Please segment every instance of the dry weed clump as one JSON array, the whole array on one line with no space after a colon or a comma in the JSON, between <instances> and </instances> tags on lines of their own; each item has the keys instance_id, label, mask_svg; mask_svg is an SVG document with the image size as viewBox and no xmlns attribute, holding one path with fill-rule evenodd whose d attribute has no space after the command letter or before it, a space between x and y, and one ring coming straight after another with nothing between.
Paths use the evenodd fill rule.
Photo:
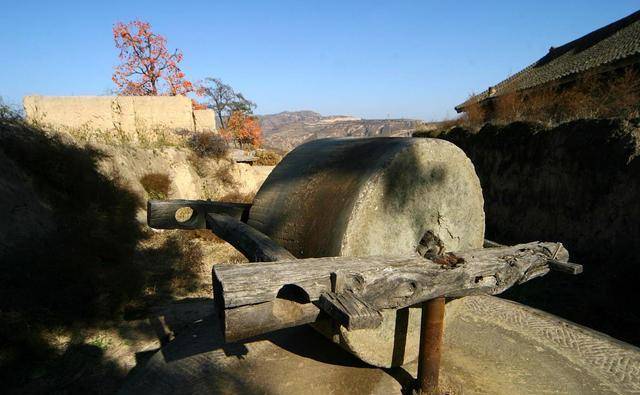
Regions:
<instances>
[{"instance_id":1,"label":"dry weed clump","mask_svg":"<svg viewBox=\"0 0 640 395\"><path fill-rule=\"evenodd\" d=\"M233 167L230 163L217 169L214 174L213 177L224 185L230 187L234 187L238 185L233 174Z\"/></svg>"},{"instance_id":2,"label":"dry weed clump","mask_svg":"<svg viewBox=\"0 0 640 395\"><path fill-rule=\"evenodd\" d=\"M220 135L212 132L205 132L201 133L196 133L189 139L188 144L189 146L196 155L202 158L206 158L221 159L226 158L229 150L228 142Z\"/></svg>"},{"instance_id":3,"label":"dry weed clump","mask_svg":"<svg viewBox=\"0 0 640 395\"><path fill-rule=\"evenodd\" d=\"M205 159L199 156L194 152L190 152L187 156L187 160L191 165L199 177L205 177L208 173L207 164Z\"/></svg>"},{"instance_id":4,"label":"dry weed clump","mask_svg":"<svg viewBox=\"0 0 640 395\"><path fill-rule=\"evenodd\" d=\"M256 165L271 166L275 166L282 160L282 156L277 153L273 151L265 150L258 150L254 155L258 158L256 162L253 163Z\"/></svg>"},{"instance_id":5,"label":"dry weed clump","mask_svg":"<svg viewBox=\"0 0 640 395\"><path fill-rule=\"evenodd\" d=\"M228 193L221 197L220 201L224 202L237 203L252 203L256 194L245 194L238 191L234 191L229 193Z\"/></svg>"},{"instance_id":6,"label":"dry weed clump","mask_svg":"<svg viewBox=\"0 0 640 395\"><path fill-rule=\"evenodd\" d=\"M148 173L140 178L140 182L145 190L148 194L151 199L167 199L171 186L171 180L167 174L157 173Z\"/></svg>"}]
</instances>

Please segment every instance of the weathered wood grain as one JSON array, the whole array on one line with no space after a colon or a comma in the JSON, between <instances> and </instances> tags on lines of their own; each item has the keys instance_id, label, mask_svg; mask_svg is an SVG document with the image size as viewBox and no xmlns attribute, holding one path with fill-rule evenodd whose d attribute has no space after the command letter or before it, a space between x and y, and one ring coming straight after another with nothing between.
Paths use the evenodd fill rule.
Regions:
<instances>
[{"instance_id":1,"label":"weathered wood grain","mask_svg":"<svg viewBox=\"0 0 640 395\"><path fill-rule=\"evenodd\" d=\"M226 338L240 339L239 333L257 334L266 332L277 326L278 329L315 321L319 316L313 304L304 304L304 312L291 319L287 313L278 312L276 306L280 301L279 295L283 289L293 287L303 293L304 298L325 309L333 316L337 316L330 305L319 302L321 295L332 292L332 278L339 272L342 284L340 293L350 292L374 310L403 308L441 296L456 297L475 294L498 294L512 286L546 274L549 270L548 261L556 252L556 259L562 261L568 259L568 252L558 243L533 242L514 246L474 250L457 253L444 259L431 260L416 256L406 257L338 257L291 260L268 263L235 265L214 265L214 296L224 317ZM347 322L350 318L343 318L341 322Z\"/></svg>"},{"instance_id":2,"label":"weathered wood grain","mask_svg":"<svg viewBox=\"0 0 640 395\"><path fill-rule=\"evenodd\" d=\"M240 340L282 329L311 323L316 321L320 313L320 309L312 303L300 303L284 299L277 298L273 301L226 310L221 317L224 338L226 342L231 342Z\"/></svg>"},{"instance_id":3,"label":"weathered wood grain","mask_svg":"<svg viewBox=\"0 0 640 395\"><path fill-rule=\"evenodd\" d=\"M582 265L570 262L566 262L555 259L556 252L555 250L548 262L548 265L551 270L569 274L575 275L579 274L583 272L583 267ZM486 239L484 241L484 248L488 248L505 247L502 244Z\"/></svg>"},{"instance_id":4,"label":"weathered wood grain","mask_svg":"<svg viewBox=\"0 0 640 395\"><path fill-rule=\"evenodd\" d=\"M563 262L556 259L549 259L548 263L551 270L557 271L569 274L575 275L579 274L583 272L583 267L582 265L570 262Z\"/></svg>"},{"instance_id":5,"label":"weathered wood grain","mask_svg":"<svg viewBox=\"0 0 640 395\"><path fill-rule=\"evenodd\" d=\"M332 317L337 323L344 326L349 330L364 329L370 329L378 327L382 322L383 318L382 314L360 298L350 292L337 293L333 292L326 292L321 295L316 305Z\"/></svg>"},{"instance_id":6,"label":"weathered wood grain","mask_svg":"<svg viewBox=\"0 0 640 395\"><path fill-rule=\"evenodd\" d=\"M157 229L201 229L206 228L206 214L211 213L224 214L232 217L240 221L246 222L252 204L240 203L220 202L197 200L149 200L147 204L147 222L150 227ZM184 207L187 207L193 210L193 215L188 219L182 222L178 221L175 215L177 210Z\"/></svg>"},{"instance_id":7,"label":"weathered wood grain","mask_svg":"<svg viewBox=\"0 0 640 395\"><path fill-rule=\"evenodd\" d=\"M252 262L270 262L282 260L295 260L296 258L289 252L261 232L233 217L223 214L208 213L206 216L207 227L216 235L229 243L233 246Z\"/></svg>"},{"instance_id":8,"label":"weathered wood grain","mask_svg":"<svg viewBox=\"0 0 640 395\"><path fill-rule=\"evenodd\" d=\"M226 308L265 302L275 299L280 289L288 284L295 284L306 292L311 300L317 300L321 293L331 291L331 273L338 271L344 275L344 290L349 290L364 298L376 308L403 308L439 296L451 296L475 292L496 294L516 284L544 274L548 271L547 262L558 244L534 242L514 246L466 251L454 254L464 261L454 267L439 264L419 256L403 257L374 256L370 257L338 257L314 258L258 264L230 265L214 265L214 275L221 285ZM556 259L565 260L569 253L562 247Z\"/></svg>"}]
</instances>

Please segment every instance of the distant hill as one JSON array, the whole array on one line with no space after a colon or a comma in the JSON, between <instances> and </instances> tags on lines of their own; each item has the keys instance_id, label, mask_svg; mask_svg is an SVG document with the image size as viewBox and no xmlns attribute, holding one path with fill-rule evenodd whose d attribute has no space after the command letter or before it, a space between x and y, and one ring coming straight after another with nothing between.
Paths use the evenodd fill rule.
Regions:
<instances>
[{"instance_id":1,"label":"distant hill","mask_svg":"<svg viewBox=\"0 0 640 395\"><path fill-rule=\"evenodd\" d=\"M351 136L355 137L372 136L409 136L414 129L422 122L418 120L402 119L384 119L380 120L364 119L348 116L325 116L312 111L297 111L291 112L287 111L281 113L259 116L266 146L287 152L303 142L315 139L331 137L344 137Z\"/></svg>"}]
</instances>

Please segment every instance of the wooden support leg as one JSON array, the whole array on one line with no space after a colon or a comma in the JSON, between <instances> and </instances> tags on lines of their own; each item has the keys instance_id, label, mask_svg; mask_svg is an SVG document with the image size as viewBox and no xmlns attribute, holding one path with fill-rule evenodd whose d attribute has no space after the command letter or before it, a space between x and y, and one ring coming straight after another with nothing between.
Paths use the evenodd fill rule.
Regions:
<instances>
[{"instance_id":1,"label":"wooden support leg","mask_svg":"<svg viewBox=\"0 0 640 395\"><path fill-rule=\"evenodd\" d=\"M445 307L445 297L439 297L422 303L422 311L418 367L418 392L423 395L437 395L443 331L443 326Z\"/></svg>"}]
</instances>

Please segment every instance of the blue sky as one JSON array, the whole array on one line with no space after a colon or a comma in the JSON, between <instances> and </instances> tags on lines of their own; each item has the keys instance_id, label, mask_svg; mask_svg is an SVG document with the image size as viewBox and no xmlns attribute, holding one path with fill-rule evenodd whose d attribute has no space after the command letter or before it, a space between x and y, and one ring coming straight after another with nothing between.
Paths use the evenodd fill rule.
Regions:
<instances>
[{"instance_id":1,"label":"blue sky","mask_svg":"<svg viewBox=\"0 0 640 395\"><path fill-rule=\"evenodd\" d=\"M110 78L117 58L110 29L116 21L147 20L155 31L168 37L168 47L181 49L184 54L183 69L193 81L209 76L221 78L258 103L257 114L306 109L326 114L341 114L372 118L403 117L433 120L455 115L453 107L474 92L482 91L544 55L550 46L558 46L637 10L639 2L622 0L596 1L291 1L171 1L54 1L4 0L0 13L0 94L6 103L20 103L23 95L102 95L114 87Z\"/></svg>"}]
</instances>

